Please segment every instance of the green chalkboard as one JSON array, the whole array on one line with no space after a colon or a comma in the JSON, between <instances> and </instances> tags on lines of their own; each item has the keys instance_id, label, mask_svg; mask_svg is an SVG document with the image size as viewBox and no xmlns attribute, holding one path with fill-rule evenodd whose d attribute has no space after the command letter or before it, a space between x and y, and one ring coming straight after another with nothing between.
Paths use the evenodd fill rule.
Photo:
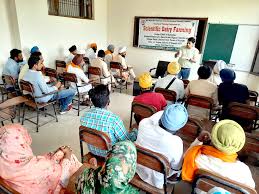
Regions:
<instances>
[{"instance_id":1,"label":"green chalkboard","mask_svg":"<svg viewBox=\"0 0 259 194\"><path fill-rule=\"evenodd\" d=\"M207 36L203 58L203 60L223 60L227 63L231 62L230 61L231 56L238 28L238 25L217 24L209 24L209 28Z\"/></svg>"}]
</instances>

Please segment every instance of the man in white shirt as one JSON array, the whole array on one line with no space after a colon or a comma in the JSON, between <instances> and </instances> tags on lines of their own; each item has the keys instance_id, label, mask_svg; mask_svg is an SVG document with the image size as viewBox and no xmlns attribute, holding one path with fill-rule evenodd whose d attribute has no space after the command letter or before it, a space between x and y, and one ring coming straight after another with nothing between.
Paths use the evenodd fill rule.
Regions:
<instances>
[{"instance_id":1,"label":"man in white shirt","mask_svg":"<svg viewBox=\"0 0 259 194\"><path fill-rule=\"evenodd\" d=\"M97 44L95 43L91 43L90 46L91 47L87 49L86 52L85 56L89 59L90 65L92 61L92 60L96 58L97 58L96 51L97 53Z\"/></svg>"},{"instance_id":2,"label":"man in white shirt","mask_svg":"<svg viewBox=\"0 0 259 194\"><path fill-rule=\"evenodd\" d=\"M184 89L184 85L183 81L177 78L177 74L178 74L181 68L179 63L175 62L172 62L168 64L167 71L169 74L163 78L157 80L156 85L155 83L155 88L159 88L157 87L163 88L167 88L168 90L172 90L176 92L177 95L176 100L181 99L183 99L185 93ZM173 80L174 80L170 85L168 84ZM169 88L166 87L168 87L169 85Z\"/></svg>"},{"instance_id":3,"label":"man in white shirt","mask_svg":"<svg viewBox=\"0 0 259 194\"><path fill-rule=\"evenodd\" d=\"M81 86L82 87L78 87L79 94L80 93L85 93L89 91L92 87L92 86L93 85L89 84L89 80L82 69L80 65L84 63L83 57L84 57L83 51L79 51L80 54L78 54L73 58L72 62L67 65L67 69L65 70L69 73L72 73L76 75L77 79L77 86ZM76 83L71 83L70 88L76 90ZM83 82L87 84L84 86L82 86L82 81Z\"/></svg>"},{"instance_id":4,"label":"man in white shirt","mask_svg":"<svg viewBox=\"0 0 259 194\"><path fill-rule=\"evenodd\" d=\"M77 47L74 45L72 46L68 49L70 53L69 54L66 58L65 60L66 64L71 63L71 62L77 53Z\"/></svg>"},{"instance_id":5,"label":"man in white shirt","mask_svg":"<svg viewBox=\"0 0 259 194\"><path fill-rule=\"evenodd\" d=\"M192 65L196 63L198 59L199 51L196 47L195 49L195 38L191 37L192 38L188 38L187 44L186 46L182 46L179 51L175 54L175 57L179 57L178 63L179 62L181 66L181 70L178 75L178 78L181 79L188 79L190 74L190 72Z\"/></svg>"},{"instance_id":6,"label":"man in white shirt","mask_svg":"<svg viewBox=\"0 0 259 194\"><path fill-rule=\"evenodd\" d=\"M131 66L126 64L126 60L125 60L127 48L124 46L122 47L120 47L118 51L118 54L114 56L113 61L115 62L119 62L122 66L124 70L128 70L129 71L124 73L125 78L127 78L129 74L130 76L133 80L137 77L136 76L133 70L133 66L132 68Z\"/></svg>"},{"instance_id":7,"label":"man in white shirt","mask_svg":"<svg viewBox=\"0 0 259 194\"><path fill-rule=\"evenodd\" d=\"M252 176L251 172L249 168L246 164L242 162L237 159L237 153L242 149L245 144L245 134L243 128L239 124L234 121L230 120L223 120L214 125L211 134L211 141L212 145L203 145L204 141L198 138L192 144L185 154L184 159L182 170L182 179L186 181L193 181L196 169L203 169L215 174L222 176L245 185L252 188L255 188L255 183Z\"/></svg>"},{"instance_id":8,"label":"man in white shirt","mask_svg":"<svg viewBox=\"0 0 259 194\"><path fill-rule=\"evenodd\" d=\"M178 104L174 104L167 107L164 111L160 111L148 118L143 119L140 123L139 126L137 139L135 143L140 146L163 155L167 158L170 163L171 168L169 176L172 176L174 174L179 174L181 169L183 153L183 144L182 139L178 136L174 134L187 123L188 117L187 111L183 105ZM164 179L163 178L163 174L160 173L148 168L138 164L136 171L142 180L158 188L163 188Z\"/></svg>"},{"instance_id":9,"label":"man in white shirt","mask_svg":"<svg viewBox=\"0 0 259 194\"><path fill-rule=\"evenodd\" d=\"M103 50L99 50L98 53L98 58L92 60L91 66L94 67L96 67L100 68L101 72L101 84L108 85L109 85L109 90L111 90L111 83L114 83L115 81L114 77L113 77L108 69L107 65L104 61L105 53ZM95 76L93 75L92 74L91 78L95 79Z\"/></svg>"},{"instance_id":10,"label":"man in white shirt","mask_svg":"<svg viewBox=\"0 0 259 194\"><path fill-rule=\"evenodd\" d=\"M113 61L114 55L114 49L115 49L114 45L110 44L109 46L108 44L107 50L105 52L105 56L104 60L109 67L111 61Z\"/></svg>"}]
</instances>

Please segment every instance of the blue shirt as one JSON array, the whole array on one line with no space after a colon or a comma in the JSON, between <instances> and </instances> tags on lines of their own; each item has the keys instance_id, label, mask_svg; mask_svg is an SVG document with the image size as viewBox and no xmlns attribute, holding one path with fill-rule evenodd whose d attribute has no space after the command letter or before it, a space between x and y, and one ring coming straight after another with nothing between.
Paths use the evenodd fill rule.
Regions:
<instances>
[{"instance_id":1,"label":"blue shirt","mask_svg":"<svg viewBox=\"0 0 259 194\"><path fill-rule=\"evenodd\" d=\"M11 76L16 79L17 79L19 74L20 68L19 64L14 60L10 58L8 58L8 60L5 65L3 70L3 74Z\"/></svg>"},{"instance_id":2,"label":"blue shirt","mask_svg":"<svg viewBox=\"0 0 259 194\"><path fill-rule=\"evenodd\" d=\"M100 108L93 108L88 111L84 113L80 120L82 126L83 126L107 133L111 140L112 145L119 141L128 140L135 141L137 137L137 130L132 130L131 134L129 133L124 126L123 122L120 118L120 117L108 110ZM104 158L107 154L106 150L101 150L91 145L88 145L89 151L94 154L98 156L103 156Z\"/></svg>"},{"instance_id":3,"label":"blue shirt","mask_svg":"<svg viewBox=\"0 0 259 194\"><path fill-rule=\"evenodd\" d=\"M30 82L33 86L34 90L34 96L41 96L44 94L50 93L51 92L56 90L58 89L54 86L48 86L46 83L42 74L42 72L38 71L36 71L29 69L26 73L23 78L23 80ZM36 101L39 102L44 102L44 103L49 101L54 95L54 94L50 95L49 95L42 98L37 98Z\"/></svg>"}]
</instances>

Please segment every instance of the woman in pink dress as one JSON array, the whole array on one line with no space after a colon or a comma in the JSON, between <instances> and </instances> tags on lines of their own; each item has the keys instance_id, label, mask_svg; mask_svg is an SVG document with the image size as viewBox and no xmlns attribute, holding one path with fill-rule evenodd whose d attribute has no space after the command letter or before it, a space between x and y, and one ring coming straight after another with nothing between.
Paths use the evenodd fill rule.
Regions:
<instances>
[{"instance_id":1,"label":"woman in pink dress","mask_svg":"<svg viewBox=\"0 0 259 194\"><path fill-rule=\"evenodd\" d=\"M57 151L41 156L34 156L31 147L32 140L26 129L19 124L12 124L0 128L0 176L5 182L7 184L14 189L23 194L47 194L59 193L61 189L66 187L69 179L80 167L82 165L75 156L69 146L62 146Z\"/></svg>"}]
</instances>

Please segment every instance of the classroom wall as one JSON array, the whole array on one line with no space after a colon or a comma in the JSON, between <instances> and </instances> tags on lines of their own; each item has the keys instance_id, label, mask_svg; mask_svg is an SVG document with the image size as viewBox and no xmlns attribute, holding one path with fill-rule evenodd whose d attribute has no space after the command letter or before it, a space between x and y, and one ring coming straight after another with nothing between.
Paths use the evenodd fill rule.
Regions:
<instances>
[{"instance_id":1,"label":"classroom wall","mask_svg":"<svg viewBox=\"0 0 259 194\"><path fill-rule=\"evenodd\" d=\"M249 0L245 1L241 0L195 0L197 1L189 0L183 0L179 1L173 0L163 0L159 1L153 0L133 0L129 1L113 0L108 2L108 42L113 43L117 46L122 45L126 45L128 49L127 57L128 63L132 64L137 74L147 71L151 68L156 66L159 59L168 60L170 61L174 59L172 52L136 48L132 47L133 38L134 18L136 16L153 16L176 17L208 17L210 23L216 23L250 24L259 24L259 0ZM192 72L192 77L196 76L196 72Z\"/></svg>"},{"instance_id":2,"label":"classroom wall","mask_svg":"<svg viewBox=\"0 0 259 194\"><path fill-rule=\"evenodd\" d=\"M76 44L77 46L85 49L91 42L96 42L101 47L106 47L107 41L107 0L94 0L94 13L95 19L93 20L82 19L54 16L48 15L48 7L47 0L14 0L16 9L17 21L16 25L17 29L16 33L20 39L20 44L26 58L28 58L30 48L35 45L39 46L45 60L45 66L54 67L54 61L57 59L63 59L65 51L72 45ZM9 50L17 45L10 43L10 30L2 32L2 29L0 33L1 40L7 41L6 45L3 49L3 58L6 59L9 55ZM2 26L2 19L6 27L10 20L6 15L6 9L2 8L5 4L0 3L0 11L4 10L0 14L6 17L0 19ZM5 2L9 2L9 0L5 0ZM2 46L1 47L0 47L2 52Z\"/></svg>"}]
</instances>

